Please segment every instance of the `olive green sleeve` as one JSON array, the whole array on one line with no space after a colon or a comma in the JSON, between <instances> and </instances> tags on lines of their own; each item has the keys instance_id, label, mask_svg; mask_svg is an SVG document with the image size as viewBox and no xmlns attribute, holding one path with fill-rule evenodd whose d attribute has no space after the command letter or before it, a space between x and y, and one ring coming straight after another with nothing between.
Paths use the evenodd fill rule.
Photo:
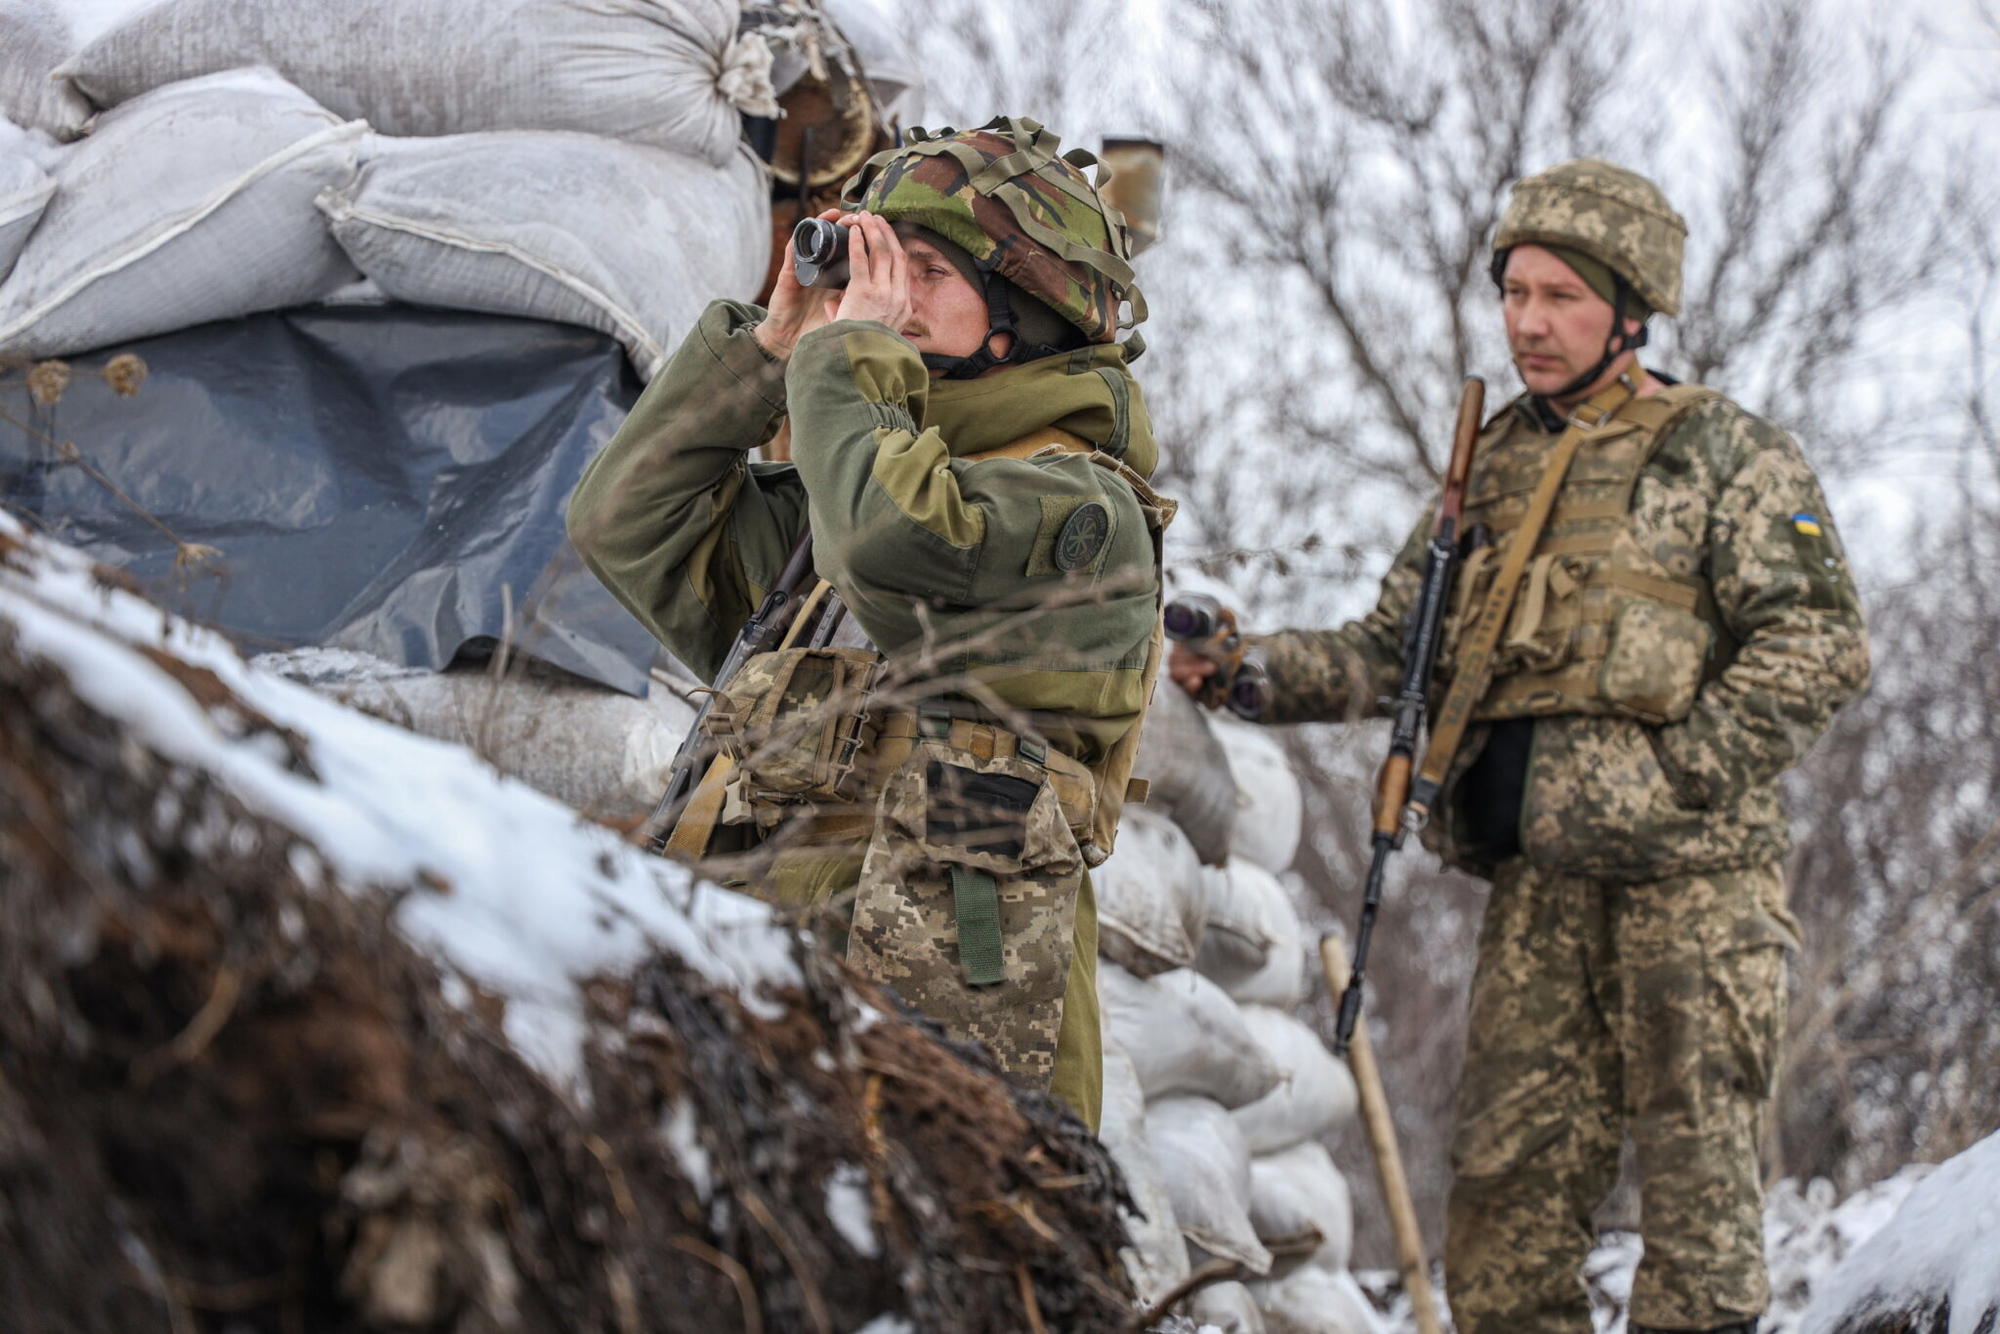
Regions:
<instances>
[{"instance_id":1,"label":"olive green sleeve","mask_svg":"<svg viewBox=\"0 0 2000 1334\"><path fill-rule=\"evenodd\" d=\"M1725 806L1797 763L1825 730L1836 711L1866 684L1870 668L1865 626L1847 560L1816 477L1791 437L1768 423L1726 405L1689 422L1685 428L1715 437L1696 445L1697 452L1735 464L1710 513L1708 575L1719 617L1738 645L1719 675L1702 686L1688 719L1661 729L1660 739L1683 797L1698 806Z\"/></svg>"},{"instance_id":2,"label":"olive green sleeve","mask_svg":"<svg viewBox=\"0 0 2000 1334\"><path fill-rule=\"evenodd\" d=\"M1361 618L1329 631L1288 630L1245 638L1249 644L1262 650L1271 678L1271 691L1261 722L1274 723L1351 720L1385 714L1381 701L1394 696L1400 688L1406 620L1418 594L1431 523L1426 515L1413 530L1384 577L1375 607Z\"/></svg>"},{"instance_id":3,"label":"olive green sleeve","mask_svg":"<svg viewBox=\"0 0 2000 1334\"><path fill-rule=\"evenodd\" d=\"M1103 503L1109 527L1123 539L1125 522L1139 523L1135 504L1122 484L1080 455L1035 459L956 460L938 429L920 427L930 377L915 349L882 324L842 320L801 338L787 373L795 463L811 497L815 547L821 570L848 594L858 610L899 600L958 606L1026 605L1061 578L1048 556L1063 521L1089 500ZM1109 539L1100 550L1121 551L1123 542ZM1149 561L1142 572L1150 588Z\"/></svg>"},{"instance_id":4,"label":"olive green sleeve","mask_svg":"<svg viewBox=\"0 0 2000 1334\"><path fill-rule=\"evenodd\" d=\"M784 367L759 348L751 331L764 312L735 302L716 302L709 307L608 444L586 469L567 506L567 528L572 543L592 573L679 659L705 679L711 679L739 629L782 569L804 521L804 498L797 476L788 465L750 464L747 453L772 435L786 413Z\"/></svg>"}]
</instances>

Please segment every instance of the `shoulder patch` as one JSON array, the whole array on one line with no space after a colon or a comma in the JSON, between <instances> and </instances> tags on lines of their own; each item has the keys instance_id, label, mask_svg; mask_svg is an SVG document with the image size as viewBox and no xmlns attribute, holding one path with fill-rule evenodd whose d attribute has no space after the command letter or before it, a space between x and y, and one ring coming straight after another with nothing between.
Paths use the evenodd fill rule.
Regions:
<instances>
[{"instance_id":1,"label":"shoulder patch","mask_svg":"<svg viewBox=\"0 0 2000 1334\"><path fill-rule=\"evenodd\" d=\"M1110 532L1110 515L1105 505L1098 501L1089 501L1078 506L1063 523L1055 538L1051 558L1057 569L1065 573L1070 573L1090 565L1102 550Z\"/></svg>"}]
</instances>

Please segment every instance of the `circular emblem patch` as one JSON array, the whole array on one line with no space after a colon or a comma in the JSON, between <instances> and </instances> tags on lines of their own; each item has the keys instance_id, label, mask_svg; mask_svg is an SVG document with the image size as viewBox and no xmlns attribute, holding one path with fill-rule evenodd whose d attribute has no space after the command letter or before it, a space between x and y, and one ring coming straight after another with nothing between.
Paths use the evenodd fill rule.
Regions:
<instances>
[{"instance_id":1,"label":"circular emblem patch","mask_svg":"<svg viewBox=\"0 0 2000 1334\"><path fill-rule=\"evenodd\" d=\"M1053 562L1062 572L1073 572L1090 564L1103 548L1109 533L1110 521L1108 511L1103 504L1093 501L1079 506L1064 523L1054 541Z\"/></svg>"}]
</instances>

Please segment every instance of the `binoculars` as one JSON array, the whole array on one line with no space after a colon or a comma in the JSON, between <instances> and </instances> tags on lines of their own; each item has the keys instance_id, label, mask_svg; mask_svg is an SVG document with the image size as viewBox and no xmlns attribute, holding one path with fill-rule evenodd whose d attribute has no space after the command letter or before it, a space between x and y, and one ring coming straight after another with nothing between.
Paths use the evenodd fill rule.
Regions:
<instances>
[{"instance_id":1,"label":"binoculars","mask_svg":"<svg viewBox=\"0 0 2000 1334\"><path fill-rule=\"evenodd\" d=\"M790 257L796 279L803 288L843 289L849 282L848 246L850 228L826 219L808 218L800 222L793 231Z\"/></svg>"},{"instance_id":2,"label":"binoculars","mask_svg":"<svg viewBox=\"0 0 2000 1334\"><path fill-rule=\"evenodd\" d=\"M1168 637L1190 645L1197 654L1216 663L1219 670L1207 681L1197 698L1208 708L1226 707L1238 717L1254 721L1261 715L1268 695L1269 675L1256 650L1244 647L1233 611L1209 596L1196 594L1177 599L1163 608L1163 627Z\"/></svg>"}]
</instances>

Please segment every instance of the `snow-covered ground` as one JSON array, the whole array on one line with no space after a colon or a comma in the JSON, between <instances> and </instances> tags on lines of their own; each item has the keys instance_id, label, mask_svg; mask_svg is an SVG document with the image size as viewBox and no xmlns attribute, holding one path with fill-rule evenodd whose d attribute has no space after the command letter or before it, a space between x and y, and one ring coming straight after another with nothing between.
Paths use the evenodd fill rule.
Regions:
<instances>
[{"instance_id":1,"label":"snow-covered ground","mask_svg":"<svg viewBox=\"0 0 2000 1334\"><path fill-rule=\"evenodd\" d=\"M1954 1321L1947 1334L1973 1334L1979 1314L2000 1302L2000 1133L1941 1167L1915 1164L1840 1201L1829 1180L1782 1180L1768 1193L1764 1236L1774 1298L1759 1334L1831 1334L1835 1312L1851 1313L1879 1293L1875 1306L1886 1309L1899 1295L1915 1306L1924 1293L1950 1294L1952 1309L1973 1311L1962 1326ZM1605 1233L1584 1266L1597 1334L1626 1334L1626 1305L1643 1246L1634 1232ZM1367 1271L1356 1276L1382 1309L1393 1334L1416 1334L1417 1328L1395 1272ZM1440 1312L1445 1310L1442 1286L1436 1291Z\"/></svg>"},{"instance_id":2,"label":"snow-covered ground","mask_svg":"<svg viewBox=\"0 0 2000 1334\"><path fill-rule=\"evenodd\" d=\"M32 537L14 518L0 511L0 550L22 543L0 563L0 625L11 628L17 650L60 666L83 699L164 756L215 775L253 811L293 830L327 860L299 870L353 892L413 883L427 887L404 898L397 911L400 928L413 943L481 990L507 998L507 1034L518 1050L560 1086L574 1082L583 1027L577 983L668 951L758 1011L766 988L797 982L790 931L775 924L765 904L698 882L682 867L642 853L559 802L494 772L463 748L435 742L352 711L303 686L248 666L223 637L165 615L157 607L100 579L91 562L73 549ZM297 772L268 728L244 728L240 711L200 700L155 653L212 673L235 700L301 739L311 772Z\"/></svg>"}]
</instances>

